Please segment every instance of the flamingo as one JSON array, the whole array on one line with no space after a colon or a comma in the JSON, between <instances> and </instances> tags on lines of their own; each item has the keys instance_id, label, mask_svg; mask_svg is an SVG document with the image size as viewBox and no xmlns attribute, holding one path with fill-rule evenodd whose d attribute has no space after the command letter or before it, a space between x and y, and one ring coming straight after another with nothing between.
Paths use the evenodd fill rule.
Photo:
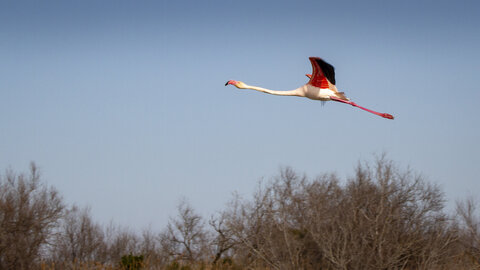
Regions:
<instances>
[{"instance_id":1,"label":"flamingo","mask_svg":"<svg viewBox=\"0 0 480 270\"><path fill-rule=\"evenodd\" d=\"M394 119L393 115L386 113L380 113L363 107L358 105L345 96L345 92L339 92L335 85L335 74L334 67L319 57L309 57L313 69L312 74L307 74L305 75L311 79L306 84L296 89L287 91L281 91L271 90L260 87L248 85L240 81L230 80L226 82L225 86L232 85L240 89L250 89L274 95L287 96L292 96L305 97L314 100L319 100L323 102L328 101L334 101L348 104L366 111L388 119Z\"/></svg>"}]
</instances>

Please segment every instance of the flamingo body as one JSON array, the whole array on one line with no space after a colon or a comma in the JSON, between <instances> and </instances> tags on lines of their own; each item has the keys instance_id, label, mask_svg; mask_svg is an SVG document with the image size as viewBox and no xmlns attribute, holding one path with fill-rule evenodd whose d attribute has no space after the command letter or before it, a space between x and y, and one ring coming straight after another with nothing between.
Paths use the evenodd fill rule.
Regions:
<instances>
[{"instance_id":1,"label":"flamingo body","mask_svg":"<svg viewBox=\"0 0 480 270\"><path fill-rule=\"evenodd\" d=\"M348 104L377 115L389 119L395 119L392 115L385 113L380 113L360 106L348 99L343 92L338 91L335 85L336 84L334 67L318 57L310 57L309 59L312 65L312 74L307 74L305 75L311 79L306 84L296 89L287 91L281 91L271 90L255 86L251 86L239 81L231 80L227 81L226 86L230 84L240 89L250 89L274 95L306 97L313 100L328 101L335 101Z\"/></svg>"},{"instance_id":2,"label":"flamingo body","mask_svg":"<svg viewBox=\"0 0 480 270\"><path fill-rule=\"evenodd\" d=\"M321 88L306 84L299 89L303 93L302 96L314 100L327 101L331 100L331 96L335 96L335 92L328 88Z\"/></svg>"}]
</instances>

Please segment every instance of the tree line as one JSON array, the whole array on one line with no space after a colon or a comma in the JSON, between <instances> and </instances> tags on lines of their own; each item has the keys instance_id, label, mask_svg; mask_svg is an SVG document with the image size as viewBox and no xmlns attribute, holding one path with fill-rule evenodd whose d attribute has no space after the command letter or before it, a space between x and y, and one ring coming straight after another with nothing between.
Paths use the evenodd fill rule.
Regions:
<instances>
[{"instance_id":1,"label":"tree line","mask_svg":"<svg viewBox=\"0 0 480 270\"><path fill-rule=\"evenodd\" d=\"M391 160L381 157L370 163L359 163L352 178L341 180L334 174L324 174L311 179L288 168L281 169L278 175L267 182L260 183L251 198L234 197L221 211L206 218L199 215L191 205L184 201L178 205L177 216L170 220L165 228L155 231L151 229L135 232L113 225L101 225L93 220L89 209L66 205L57 190L42 183L36 165L32 163L28 173L18 173L8 170L0 177L0 269L299 269L480 269L480 215L472 198L457 202L454 213L446 211L444 193L415 172L399 169Z\"/></svg>"}]
</instances>

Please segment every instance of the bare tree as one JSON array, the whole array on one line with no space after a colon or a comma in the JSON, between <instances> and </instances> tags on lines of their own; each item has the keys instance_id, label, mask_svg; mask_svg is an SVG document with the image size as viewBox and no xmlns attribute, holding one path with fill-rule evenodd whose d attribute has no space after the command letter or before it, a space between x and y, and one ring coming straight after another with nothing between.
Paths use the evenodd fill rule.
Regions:
<instances>
[{"instance_id":1,"label":"bare tree","mask_svg":"<svg viewBox=\"0 0 480 270\"><path fill-rule=\"evenodd\" d=\"M67 210L60 225L59 230L54 239L54 246L52 250L52 260L66 264L74 264L79 263L84 264L92 262L97 262L106 263L104 233L100 225L94 223L91 217L89 208L85 208L81 210L78 207L74 206Z\"/></svg>"},{"instance_id":2,"label":"bare tree","mask_svg":"<svg viewBox=\"0 0 480 270\"><path fill-rule=\"evenodd\" d=\"M342 269L401 269L405 267L424 268L428 269L437 268L448 258L448 251L456 240L455 227L450 227L448 217L442 212L443 206L443 194L435 187L424 182L421 177L413 174L409 171L403 172L398 171L389 160L378 159L373 169L366 165L358 165L355 178L351 179L343 189L337 191L329 203L332 207L314 215L309 230L325 258L333 268Z\"/></svg>"},{"instance_id":3,"label":"bare tree","mask_svg":"<svg viewBox=\"0 0 480 270\"><path fill-rule=\"evenodd\" d=\"M473 198L469 198L464 201L457 202L457 213L459 220L461 228L461 245L462 255L463 259L466 260L467 265L474 265L478 269L480 269L480 217L478 212L477 214L477 205Z\"/></svg>"},{"instance_id":4,"label":"bare tree","mask_svg":"<svg viewBox=\"0 0 480 270\"><path fill-rule=\"evenodd\" d=\"M17 175L11 171L7 171L5 175L0 178L0 269L31 269L39 260L42 250L47 244L54 228L57 224L62 213L63 207L62 199L55 189L44 186L39 182L40 176L37 168L34 163L30 163L30 175L21 174Z\"/></svg>"},{"instance_id":5,"label":"bare tree","mask_svg":"<svg viewBox=\"0 0 480 270\"><path fill-rule=\"evenodd\" d=\"M146 259L142 262L145 266L159 266L163 265L164 258L159 252L159 242L155 234L149 230L144 230L140 237L134 232L122 227L116 226L112 223L105 227L93 222L88 208L80 209L74 206L67 211L61 223L55 236L50 258L47 263L63 269L96 269L100 267L115 268L118 266L124 256L141 256Z\"/></svg>"},{"instance_id":6,"label":"bare tree","mask_svg":"<svg viewBox=\"0 0 480 270\"><path fill-rule=\"evenodd\" d=\"M146 229L142 231L141 238L139 242L139 254L145 255L145 262L147 266L161 266L165 265L168 259L166 255L161 252L161 247L158 235L150 229Z\"/></svg>"},{"instance_id":7,"label":"bare tree","mask_svg":"<svg viewBox=\"0 0 480 270\"><path fill-rule=\"evenodd\" d=\"M221 258L227 254L236 244L235 240L233 239L232 232L229 228L225 225L226 219L225 213L221 213L216 217L212 216L209 222L211 228L214 230L215 234L214 238L212 240L212 246L215 250L214 249L215 256L212 262L213 265L215 265L219 262Z\"/></svg>"},{"instance_id":8,"label":"bare tree","mask_svg":"<svg viewBox=\"0 0 480 270\"><path fill-rule=\"evenodd\" d=\"M305 184L306 178L297 176L292 169L288 168L281 172L280 176L267 185L260 184L253 197L252 202L242 200L238 197L232 202L229 209L226 213L224 222L230 235L230 242L237 243L233 247L236 260L242 263L243 267L267 267L275 269L296 269L301 268L305 249L305 243L302 239L304 231L301 225L305 202L302 188Z\"/></svg>"},{"instance_id":9,"label":"bare tree","mask_svg":"<svg viewBox=\"0 0 480 270\"><path fill-rule=\"evenodd\" d=\"M178 205L178 217L170 220L165 231L160 234L160 244L163 251L171 257L174 261L178 261L185 264L191 264L195 262L205 262L208 258L208 236L206 231L204 228L204 223L201 217L195 213L192 207L187 202L183 201Z\"/></svg>"},{"instance_id":10,"label":"bare tree","mask_svg":"<svg viewBox=\"0 0 480 270\"><path fill-rule=\"evenodd\" d=\"M236 259L244 263L245 267L266 267L276 269L414 269L443 269L457 256L455 249L458 242L457 225L443 212L444 202L443 195L436 186L426 183L421 176L415 174L408 170L402 171L396 168L393 163L382 157L378 159L372 168L369 164L358 165L355 176L342 185L335 175L323 175L312 181L297 175L289 168L282 170L279 177L270 183L259 187L252 201L236 200L229 209L226 224L232 234L232 238L239 244L234 247Z\"/></svg>"},{"instance_id":11,"label":"bare tree","mask_svg":"<svg viewBox=\"0 0 480 270\"><path fill-rule=\"evenodd\" d=\"M122 256L132 254L140 254L140 238L133 232L125 228L123 228L110 224L105 230L105 238L106 248L105 252L107 255L107 262L114 265L121 261Z\"/></svg>"}]
</instances>

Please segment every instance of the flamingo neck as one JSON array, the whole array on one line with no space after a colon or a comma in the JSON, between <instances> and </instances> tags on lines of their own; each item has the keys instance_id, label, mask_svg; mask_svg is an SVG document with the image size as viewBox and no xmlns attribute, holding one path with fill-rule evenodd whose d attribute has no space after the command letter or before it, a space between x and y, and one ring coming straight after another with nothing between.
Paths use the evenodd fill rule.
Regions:
<instances>
[{"instance_id":1,"label":"flamingo neck","mask_svg":"<svg viewBox=\"0 0 480 270\"><path fill-rule=\"evenodd\" d=\"M255 86L245 85L246 86L242 88L254 90L270 94L274 95L287 96L301 96L301 93L300 88L299 88L292 90L282 91L272 90L260 87Z\"/></svg>"}]
</instances>

